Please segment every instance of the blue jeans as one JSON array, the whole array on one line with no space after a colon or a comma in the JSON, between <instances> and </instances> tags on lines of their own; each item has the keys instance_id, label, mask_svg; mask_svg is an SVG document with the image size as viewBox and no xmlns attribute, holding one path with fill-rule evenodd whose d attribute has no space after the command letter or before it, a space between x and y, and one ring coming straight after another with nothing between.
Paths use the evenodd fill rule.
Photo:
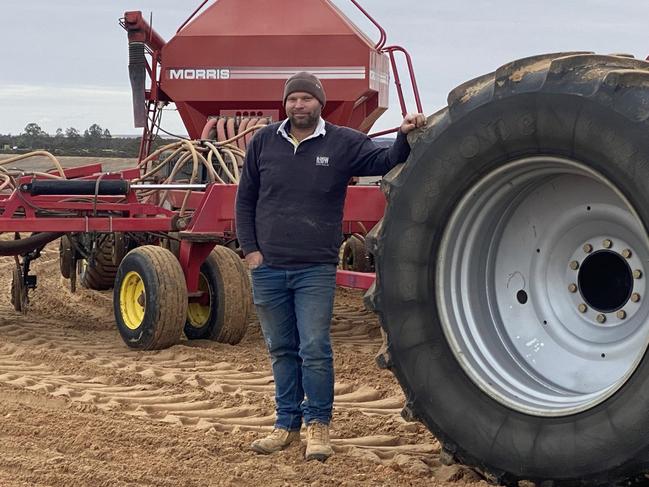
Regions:
<instances>
[{"instance_id":1,"label":"blue jeans","mask_svg":"<svg viewBox=\"0 0 649 487\"><path fill-rule=\"evenodd\" d=\"M328 425L332 416L334 383L333 354L330 338L330 330L335 290L336 265L330 264L315 265L300 269L290 270L275 268L263 264L252 270L253 298L271 360L275 387L276 417L275 427L292 431L300 429L303 421L307 424L317 421Z\"/></svg>"}]
</instances>

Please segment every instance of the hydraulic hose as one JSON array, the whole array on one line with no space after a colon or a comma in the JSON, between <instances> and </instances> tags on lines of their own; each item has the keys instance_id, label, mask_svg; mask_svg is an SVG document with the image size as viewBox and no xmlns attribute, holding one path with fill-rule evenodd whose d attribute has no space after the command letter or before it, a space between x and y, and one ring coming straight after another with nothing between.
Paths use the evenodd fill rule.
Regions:
<instances>
[{"instance_id":1,"label":"hydraulic hose","mask_svg":"<svg viewBox=\"0 0 649 487\"><path fill-rule=\"evenodd\" d=\"M25 254L31 251L41 247L54 240L59 238L64 234L61 232L45 232L33 234L29 237L23 239L9 240L0 240L0 256L12 256Z\"/></svg>"}]
</instances>

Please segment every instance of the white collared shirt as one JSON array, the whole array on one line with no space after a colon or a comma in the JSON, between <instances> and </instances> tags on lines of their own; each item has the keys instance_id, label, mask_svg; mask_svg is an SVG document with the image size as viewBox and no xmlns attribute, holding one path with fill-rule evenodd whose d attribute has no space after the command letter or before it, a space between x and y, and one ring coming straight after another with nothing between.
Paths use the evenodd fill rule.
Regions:
<instances>
[{"instance_id":1,"label":"white collared shirt","mask_svg":"<svg viewBox=\"0 0 649 487\"><path fill-rule=\"evenodd\" d=\"M283 121L277 129L277 133L281 135L294 146L294 154L297 150L299 144L305 141L322 135L323 137L326 133L325 124L324 118L320 117L317 125L313 133L301 141L297 141L293 136L286 131L286 126L289 120L288 118Z\"/></svg>"}]
</instances>

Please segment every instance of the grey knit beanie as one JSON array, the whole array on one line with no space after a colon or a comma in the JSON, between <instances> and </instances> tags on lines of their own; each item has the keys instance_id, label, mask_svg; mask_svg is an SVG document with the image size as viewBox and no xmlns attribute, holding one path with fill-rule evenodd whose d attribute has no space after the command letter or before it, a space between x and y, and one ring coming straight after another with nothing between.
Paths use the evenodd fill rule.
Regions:
<instances>
[{"instance_id":1,"label":"grey knit beanie","mask_svg":"<svg viewBox=\"0 0 649 487\"><path fill-rule=\"evenodd\" d=\"M285 106L287 97L294 92L305 92L314 96L321 104L324 107L326 103L326 96L322 84L318 78L312 74L307 72L299 72L287 79L284 90L283 103Z\"/></svg>"}]
</instances>

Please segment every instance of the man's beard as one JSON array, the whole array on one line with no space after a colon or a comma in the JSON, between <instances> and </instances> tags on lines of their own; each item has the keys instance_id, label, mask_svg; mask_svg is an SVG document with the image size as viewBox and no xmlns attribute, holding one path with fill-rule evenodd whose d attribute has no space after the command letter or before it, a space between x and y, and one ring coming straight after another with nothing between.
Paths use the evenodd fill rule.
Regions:
<instances>
[{"instance_id":1,"label":"man's beard","mask_svg":"<svg viewBox=\"0 0 649 487\"><path fill-rule=\"evenodd\" d=\"M289 119L291 126L300 129L315 129L319 121L321 113L321 110L316 110L310 113L304 112L300 113L308 116L301 118L296 118L293 114L289 114Z\"/></svg>"}]
</instances>

